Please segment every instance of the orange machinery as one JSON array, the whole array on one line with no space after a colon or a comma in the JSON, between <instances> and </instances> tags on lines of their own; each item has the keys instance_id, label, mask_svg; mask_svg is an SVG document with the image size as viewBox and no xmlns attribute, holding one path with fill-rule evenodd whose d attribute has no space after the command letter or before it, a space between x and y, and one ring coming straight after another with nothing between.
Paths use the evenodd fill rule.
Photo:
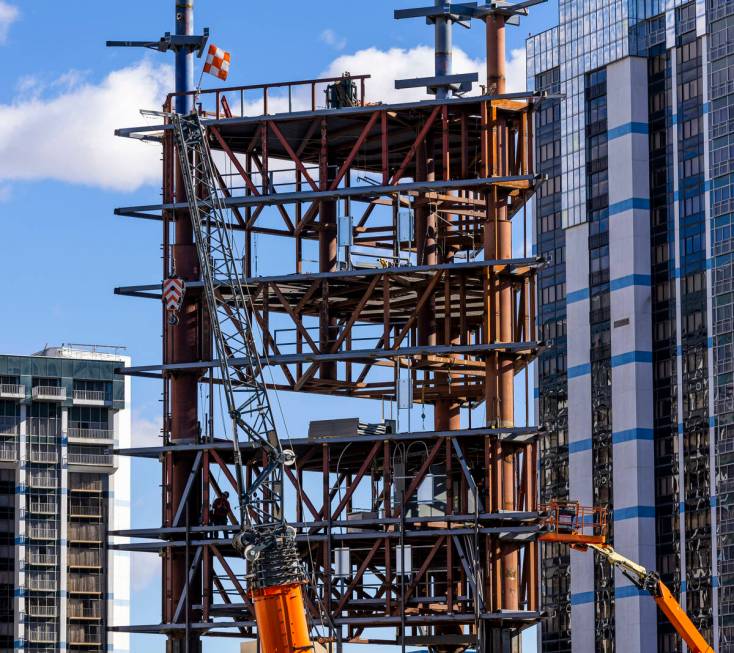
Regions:
<instances>
[{"instance_id":1,"label":"orange machinery","mask_svg":"<svg viewBox=\"0 0 734 653\"><path fill-rule=\"evenodd\" d=\"M714 653L714 649L708 644L668 588L661 580L657 572L651 571L621 555L607 543L608 521L608 512L606 508L590 508L581 506L578 502L553 502L541 508L545 514L544 533L539 537L540 541L568 543L575 550L583 551L594 550L607 559L613 566L617 568L637 587L648 592L692 653Z\"/></svg>"}]
</instances>

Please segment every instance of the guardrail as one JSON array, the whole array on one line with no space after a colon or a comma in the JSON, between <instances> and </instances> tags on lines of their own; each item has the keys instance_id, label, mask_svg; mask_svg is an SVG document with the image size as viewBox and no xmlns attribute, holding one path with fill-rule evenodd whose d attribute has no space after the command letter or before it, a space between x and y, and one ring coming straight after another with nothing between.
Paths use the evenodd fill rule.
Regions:
<instances>
[{"instance_id":1,"label":"guardrail","mask_svg":"<svg viewBox=\"0 0 734 653\"><path fill-rule=\"evenodd\" d=\"M25 398L25 386L17 384L0 384L0 397L5 398Z\"/></svg>"},{"instance_id":2,"label":"guardrail","mask_svg":"<svg viewBox=\"0 0 734 653\"><path fill-rule=\"evenodd\" d=\"M31 472L28 477L28 486L37 489L56 489L58 486L58 480L55 474Z\"/></svg>"},{"instance_id":3,"label":"guardrail","mask_svg":"<svg viewBox=\"0 0 734 653\"><path fill-rule=\"evenodd\" d=\"M14 462L17 458L17 448L15 443L10 443L4 442L0 444L0 461L7 462Z\"/></svg>"},{"instance_id":4,"label":"guardrail","mask_svg":"<svg viewBox=\"0 0 734 653\"><path fill-rule=\"evenodd\" d=\"M328 85L342 81L343 77L328 78L301 80L210 89L200 89L186 93L172 93L168 95L165 106L167 111L171 110L174 98L184 95L194 95L197 103L203 105L207 114L219 119L227 116L222 98L237 98L238 103L231 115L247 116L266 115L275 107L277 112L314 111L320 108L317 100ZM360 85L356 103L362 107L365 103L365 87L370 75L354 75L349 78ZM214 101L214 107L205 107L206 100ZM276 96L277 91L283 92Z\"/></svg>"},{"instance_id":5,"label":"guardrail","mask_svg":"<svg viewBox=\"0 0 734 653\"><path fill-rule=\"evenodd\" d=\"M103 403L107 401L106 394L104 391L80 390L75 389L73 392L73 400L77 401L96 402L101 402Z\"/></svg>"},{"instance_id":6,"label":"guardrail","mask_svg":"<svg viewBox=\"0 0 734 653\"><path fill-rule=\"evenodd\" d=\"M68 460L69 464L97 466L112 466L114 463L114 458L113 454L92 454L88 453L68 452Z\"/></svg>"},{"instance_id":7,"label":"guardrail","mask_svg":"<svg viewBox=\"0 0 734 653\"><path fill-rule=\"evenodd\" d=\"M34 386L32 389L32 398L37 399L65 400L67 396L65 387L55 386Z\"/></svg>"},{"instance_id":8,"label":"guardrail","mask_svg":"<svg viewBox=\"0 0 734 653\"><path fill-rule=\"evenodd\" d=\"M69 440L93 440L114 441L114 431L107 428L105 424L103 428L93 427L69 427L67 435L68 435Z\"/></svg>"}]
</instances>

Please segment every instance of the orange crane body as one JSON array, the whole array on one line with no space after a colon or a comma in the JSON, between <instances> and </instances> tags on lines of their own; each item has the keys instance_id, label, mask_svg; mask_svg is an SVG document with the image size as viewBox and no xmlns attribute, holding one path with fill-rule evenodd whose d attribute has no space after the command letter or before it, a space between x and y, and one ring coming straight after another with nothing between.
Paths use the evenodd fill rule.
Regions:
<instances>
[{"instance_id":1,"label":"orange crane body","mask_svg":"<svg viewBox=\"0 0 734 653\"><path fill-rule=\"evenodd\" d=\"M302 582L285 585L276 586L255 590L252 593L261 650L270 653L301 653L314 650L310 637L303 594Z\"/></svg>"},{"instance_id":2,"label":"orange crane body","mask_svg":"<svg viewBox=\"0 0 734 653\"><path fill-rule=\"evenodd\" d=\"M575 550L585 552L591 549L603 556L639 588L647 591L692 653L714 653L714 649L708 644L667 586L660 579L658 574L626 558L614 550L606 541L608 526L607 510L603 508L584 508L577 502L562 503L553 502L543 508L546 515L545 532L539 537L540 541L565 543Z\"/></svg>"}]
</instances>

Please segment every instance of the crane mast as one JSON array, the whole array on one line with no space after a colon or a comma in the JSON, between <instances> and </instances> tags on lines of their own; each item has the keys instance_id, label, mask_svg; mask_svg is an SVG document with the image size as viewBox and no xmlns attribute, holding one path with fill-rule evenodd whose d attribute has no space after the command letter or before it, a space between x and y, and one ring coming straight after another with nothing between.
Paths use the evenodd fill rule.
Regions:
<instances>
[{"instance_id":1,"label":"crane mast","mask_svg":"<svg viewBox=\"0 0 734 653\"><path fill-rule=\"evenodd\" d=\"M235 548L250 563L249 588L254 602L259 635L264 653L287 653L312 649L304 608L303 589L306 579L296 546L294 529L287 524L283 509L283 484L284 466L296 463L293 451L283 449L278 436L252 324L252 301L241 271L241 261L236 254L234 237L227 218L227 209L218 183L204 126L198 114L194 112L188 115L166 114L174 130L178 154L203 282L203 290L217 356L221 385L225 397L228 416L232 421L232 438L241 526L233 541ZM266 454L263 470L245 485L240 435L248 442L257 444Z\"/></svg>"}]
</instances>

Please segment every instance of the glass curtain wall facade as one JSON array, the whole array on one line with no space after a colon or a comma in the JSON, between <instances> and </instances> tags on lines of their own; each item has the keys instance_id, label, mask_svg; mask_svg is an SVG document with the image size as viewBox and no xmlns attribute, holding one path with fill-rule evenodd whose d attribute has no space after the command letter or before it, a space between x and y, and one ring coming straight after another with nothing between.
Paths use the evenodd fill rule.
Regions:
<instances>
[{"instance_id":1,"label":"glass curtain wall facade","mask_svg":"<svg viewBox=\"0 0 734 653\"><path fill-rule=\"evenodd\" d=\"M537 419L546 428L541 463L541 499L577 499L587 505L607 505L613 516L612 542L622 553L658 570L707 639L721 652L734 652L734 519L730 514L734 473L734 300L731 223L734 205L734 0L618 2L560 0L560 25L527 40L529 87L563 93L554 120L536 117L536 155L549 180L535 201L535 251L551 260L539 283L539 318L545 337L555 345L540 357L536 381ZM543 598L550 617L543 626L542 651L681 651L681 645L670 627L624 578L588 555L544 545L542 556ZM563 335L554 325L563 316Z\"/></svg>"},{"instance_id":2,"label":"glass curtain wall facade","mask_svg":"<svg viewBox=\"0 0 734 653\"><path fill-rule=\"evenodd\" d=\"M115 368L130 361L125 357L59 347L34 356L0 356L0 653L15 651L46 653L61 651L129 651L128 635L106 633L111 622L128 623L130 571L127 554L107 549L107 529L129 528L130 473L128 460L116 460L112 453L113 446L130 447L129 381L115 373Z\"/></svg>"}]
</instances>

